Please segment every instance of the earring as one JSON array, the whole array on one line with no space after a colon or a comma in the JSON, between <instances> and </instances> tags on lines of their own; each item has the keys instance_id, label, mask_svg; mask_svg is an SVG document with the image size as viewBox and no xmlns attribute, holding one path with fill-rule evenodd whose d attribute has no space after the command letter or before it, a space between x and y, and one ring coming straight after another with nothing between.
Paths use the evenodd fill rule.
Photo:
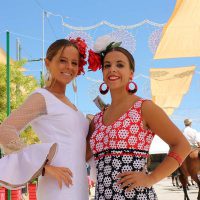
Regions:
<instances>
[{"instance_id":1,"label":"earring","mask_svg":"<svg viewBox=\"0 0 200 200\"><path fill-rule=\"evenodd\" d=\"M52 80L52 76L50 72L49 71L48 69L45 75L45 84L47 87L51 85Z\"/></svg>"},{"instance_id":2,"label":"earring","mask_svg":"<svg viewBox=\"0 0 200 200\"><path fill-rule=\"evenodd\" d=\"M132 94L136 93L138 89L138 88L135 82L131 81L127 83L126 88L127 92L131 93ZM134 89L130 89L132 88L130 87L132 83L134 85Z\"/></svg>"},{"instance_id":3,"label":"earring","mask_svg":"<svg viewBox=\"0 0 200 200\"><path fill-rule=\"evenodd\" d=\"M107 94L108 90L109 92L109 87L103 82L100 86L99 89L100 93L103 95ZM102 89L104 84L105 85L106 85L106 89L104 90Z\"/></svg>"}]
</instances>

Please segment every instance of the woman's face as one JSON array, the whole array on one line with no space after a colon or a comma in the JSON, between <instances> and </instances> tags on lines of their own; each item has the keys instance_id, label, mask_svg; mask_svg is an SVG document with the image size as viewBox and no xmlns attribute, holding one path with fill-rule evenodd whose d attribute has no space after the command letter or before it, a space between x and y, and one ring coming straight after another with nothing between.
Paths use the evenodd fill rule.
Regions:
<instances>
[{"instance_id":1,"label":"woman's face","mask_svg":"<svg viewBox=\"0 0 200 200\"><path fill-rule=\"evenodd\" d=\"M65 85L69 83L77 76L79 65L79 53L77 49L75 47L71 46L66 46L68 47L61 48L51 61L47 59L45 60L46 66L51 74L53 80L57 80L55 81Z\"/></svg>"},{"instance_id":2,"label":"woman's face","mask_svg":"<svg viewBox=\"0 0 200 200\"><path fill-rule=\"evenodd\" d=\"M119 51L112 51L107 54L104 59L103 76L104 81L112 91L112 89L117 89L126 87L126 84L131 80L133 75L133 71L130 68L129 60L128 59L126 55Z\"/></svg>"}]
</instances>

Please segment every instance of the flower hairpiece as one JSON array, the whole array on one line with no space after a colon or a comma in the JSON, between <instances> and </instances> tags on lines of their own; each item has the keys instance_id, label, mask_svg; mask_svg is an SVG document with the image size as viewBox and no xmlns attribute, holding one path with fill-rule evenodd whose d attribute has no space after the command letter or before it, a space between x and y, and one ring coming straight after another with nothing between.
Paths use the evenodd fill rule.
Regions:
<instances>
[{"instance_id":1,"label":"flower hairpiece","mask_svg":"<svg viewBox=\"0 0 200 200\"><path fill-rule=\"evenodd\" d=\"M108 50L112 48L119 47L121 44L121 42L115 42L113 38L109 35L104 35L106 36L99 37L96 41L94 45L94 50L89 50L89 56L88 61L89 65L88 67L89 71L96 71L102 68L102 60L105 55L105 54Z\"/></svg>"},{"instance_id":2,"label":"flower hairpiece","mask_svg":"<svg viewBox=\"0 0 200 200\"><path fill-rule=\"evenodd\" d=\"M79 37L75 38L77 39L71 38L69 38L69 41L76 45L78 48L78 49L80 56L80 60L78 74L79 75L83 74L81 73L85 74L84 67L85 64L86 66L87 62L85 59L86 59L86 55L87 45L84 39L82 39Z\"/></svg>"}]
</instances>

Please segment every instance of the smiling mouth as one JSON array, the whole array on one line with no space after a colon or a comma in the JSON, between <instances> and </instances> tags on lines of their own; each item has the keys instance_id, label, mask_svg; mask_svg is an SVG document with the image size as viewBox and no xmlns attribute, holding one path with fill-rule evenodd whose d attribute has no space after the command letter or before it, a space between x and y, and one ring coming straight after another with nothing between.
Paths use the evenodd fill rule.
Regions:
<instances>
[{"instance_id":1,"label":"smiling mouth","mask_svg":"<svg viewBox=\"0 0 200 200\"><path fill-rule=\"evenodd\" d=\"M71 76L71 74L62 72L61 73L66 76Z\"/></svg>"},{"instance_id":2,"label":"smiling mouth","mask_svg":"<svg viewBox=\"0 0 200 200\"><path fill-rule=\"evenodd\" d=\"M108 80L113 81L118 80L120 78L116 76L110 76L109 75Z\"/></svg>"}]
</instances>

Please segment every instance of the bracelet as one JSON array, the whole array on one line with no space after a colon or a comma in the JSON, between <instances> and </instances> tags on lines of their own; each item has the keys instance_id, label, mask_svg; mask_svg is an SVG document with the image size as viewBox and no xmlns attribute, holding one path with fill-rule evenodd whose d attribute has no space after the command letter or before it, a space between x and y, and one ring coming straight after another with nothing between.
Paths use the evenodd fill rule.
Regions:
<instances>
[{"instance_id":1,"label":"bracelet","mask_svg":"<svg viewBox=\"0 0 200 200\"><path fill-rule=\"evenodd\" d=\"M44 176L45 174L45 167L47 163L49 160L47 159L44 164L44 166L42 170L42 174L40 175Z\"/></svg>"},{"instance_id":2,"label":"bracelet","mask_svg":"<svg viewBox=\"0 0 200 200\"><path fill-rule=\"evenodd\" d=\"M168 156L174 158L178 163L180 167L183 162L182 158L175 152L172 151L168 153Z\"/></svg>"}]
</instances>

